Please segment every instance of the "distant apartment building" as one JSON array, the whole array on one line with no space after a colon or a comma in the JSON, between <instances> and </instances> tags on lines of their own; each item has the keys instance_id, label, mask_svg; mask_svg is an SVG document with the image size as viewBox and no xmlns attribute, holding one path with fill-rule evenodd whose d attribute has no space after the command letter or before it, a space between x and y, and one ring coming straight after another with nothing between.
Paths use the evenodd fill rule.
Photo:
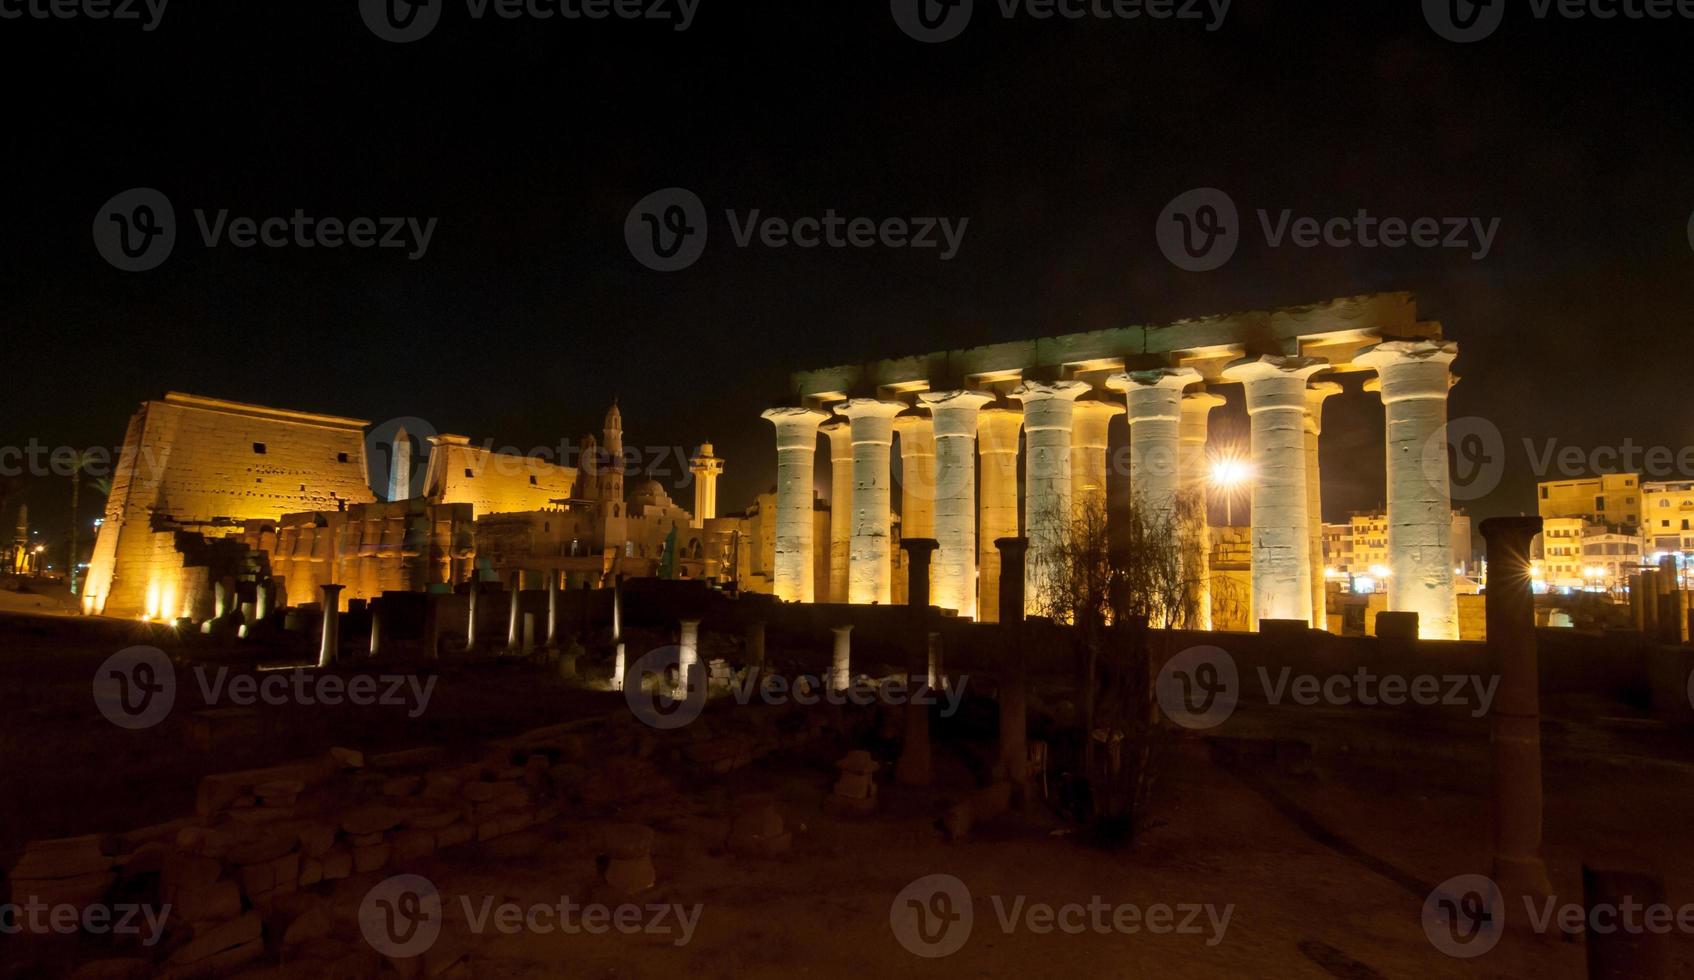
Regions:
<instances>
[{"instance_id":1,"label":"distant apartment building","mask_svg":"<svg viewBox=\"0 0 1694 980\"><path fill-rule=\"evenodd\" d=\"M1323 534L1326 574L1336 577L1366 578L1370 580L1370 591L1387 588L1381 580L1383 570L1388 567L1388 521L1385 511L1355 512L1346 523L1325 523ZM1452 511L1452 541L1455 567L1470 570L1474 560L1471 517L1462 509Z\"/></svg>"},{"instance_id":2,"label":"distant apartment building","mask_svg":"<svg viewBox=\"0 0 1694 980\"><path fill-rule=\"evenodd\" d=\"M1638 527L1642 522L1642 503L1643 487L1637 473L1605 474L1588 478L1541 482L1538 486L1538 514L1544 518L1586 518L1592 522L1620 527Z\"/></svg>"},{"instance_id":3,"label":"distant apartment building","mask_svg":"<svg viewBox=\"0 0 1694 980\"><path fill-rule=\"evenodd\" d=\"M1694 554L1694 482L1687 481L1643 482L1642 530L1652 552L1679 553L1685 555Z\"/></svg>"}]
</instances>

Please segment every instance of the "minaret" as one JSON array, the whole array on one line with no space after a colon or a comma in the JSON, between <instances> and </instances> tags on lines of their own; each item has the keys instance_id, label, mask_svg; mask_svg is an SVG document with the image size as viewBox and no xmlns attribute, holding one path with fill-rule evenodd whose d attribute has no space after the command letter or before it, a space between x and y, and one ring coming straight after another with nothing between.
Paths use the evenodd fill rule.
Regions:
<instances>
[{"instance_id":1,"label":"minaret","mask_svg":"<svg viewBox=\"0 0 1694 980\"><path fill-rule=\"evenodd\" d=\"M712 444L708 441L700 446L698 454L690 459L690 468L695 480L693 527L702 529L706 520L717 517L717 481L724 469L724 460L715 456Z\"/></svg>"},{"instance_id":2,"label":"minaret","mask_svg":"<svg viewBox=\"0 0 1694 980\"><path fill-rule=\"evenodd\" d=\"M598 470L599 497L601 507L602 547L622 552L628 539L626 507L624 489L623 431L621 413L615 399L604 419L602 453Z\"/></svg>"},{"instance_id":3,"label":"minaret","mask_svg":"<svg viewBox=\"0 0 1694 980\"><path fill-rule=\"evenodd\" d=\"M411 438L403 426L396 431L393 441L391 460L392 464L388 496L389 501L401 501L411 498L411 471L412 451Z\"/></svg>"}]
</instances>

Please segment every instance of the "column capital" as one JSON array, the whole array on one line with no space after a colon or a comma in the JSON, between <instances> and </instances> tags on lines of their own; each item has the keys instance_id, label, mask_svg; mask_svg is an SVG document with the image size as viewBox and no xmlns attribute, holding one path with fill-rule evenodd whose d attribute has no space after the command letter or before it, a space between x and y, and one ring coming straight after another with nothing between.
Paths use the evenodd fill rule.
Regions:
<instances>
[{"instance_id":1,"label":"column capital","mask_svg":"<svg viewBox=\"0 0 1694 980\"><path fill-rule=\"evenodd\" d=\"M1343 389L1338 383L1326 381L1311 382L1305 390L1306 402L1306 425L1309 432L1321 435L1322 427L1322 406L1327 399L1341 393Z\"/></svg>"},{"instance_id":2,"label":"column capital","mask_svg":"<svg viewBox=\"0 0 1694 980\"><path fill-rule=\"evenodd\" d=\"M849 420L869 418L882 419L892 419L908 407L903 403L870 398L857 398L848 400L837 407L839 414Z\"/></svg>"},{"instance_id":3,"label":"column capital","mask_svg":"<svg viewBox=\"0 0 1694 980\"><path fill-rule=\"evenodd\" d=\"M1450 368L1457 355L1457 343L1450 341L1411 340L1407 341L1386 341L1365 350L1355 358L1355 364L1376 369L1378 376L1367 383L1366 390L1379 392L1385 404L1410 399L1444 399L1456 380Z\"/></svg>"},{"instance_id":4,"label":"column capital","mask_svg":"<svg viewBox=\"0 0 1694 980\"><path fill-rule=\"evenodd\" d=\"M1222 396L1208 390L1185 391L1181 401L1182 409L1186 412L1208 412L1225 404L1228 400Z\"/></svg>"},{"instance_id":5,"label":"column capital","mask_svg":"<svg viewBox=\"0 0 1694 980\"><path fill-rule=\"evenodd\" d=\"M1378 368L1399 363L1434 362L1449 364L1457 357L1458 347L1456 341L1444 340L1417 339L1413 340L1386 340L1364 349L1354 359L1354 363L1367 367Z\"/></svg>"},{"instance_id":6,"label":"column capital","mask_svg":"<svg viewBox=\"0 0 1694 980\"><path fill-rule=\"evenodd\" d=\"M894 425L897 431L905 431L909 429L920 430L924 428L933 426L933 415L929 407L916 406L909 406L894 416Z\"/></svg>"},{"instance_id":7,"label":"column capital","mask_svg":"<svg viewBox=\"0 0 1694 980\"><path fill-rule=\"evenodd\" d=\"M802 429L815 433L816 427L828 417L825 413L811 408L792 406L770 408L761 413L761 417L771 422L777 427L779 435L786 431Z\"/></svg>"},{"instance_id":8,"label":"column capital","mask_svg":"<svg viewBox=\"0 0 1694 980\"><path fill-rule=\"evenodd\" d=\"M1488 545L1498 542L1505 549L1521 552L1527 555L1532 539L1543 531L1543 518L1539 516L1510 516L1484 519L1478 527Z\"/></svg>"},{"instance_id":9,"label":"column capital","mask_svg":"<svg viewBox=\"0 0 1694 980\"><path fill-rule=\"evenodd\" d=\"M1108 419L1126 413L1126 407L1119 399L1109 399L1097 392L1089 392L1078 398L1075 404L1075 411L1079 417L1092 416Z\"/></svg>"},{"instance_id":10,"label":"column capital","mask_svg":"<svg viewBox=\"0 0 1694 980\"><path fill-rule=\"evenodd\" d=\"M1009 394L1027 404L1031 402L1058 399L1075 400L1091 388L1090 384L1075 380L1063 380L1052 382L1041 382L1025 379Z\"/></svg>"},{"instance_id":11,"label":"column capital","mask_svg":"<svg viewBox=\"0 0 1694 980\"><path fill-rule=\"evenodd\" d=\"M1196 369L1189 367L1167 367L1161 368L1118 373L1107 378L1105 383L1107 388L1116 391L1129 391L1137 387L1173 388L1180 390L1202 381L1202 376Z\"/></svg>"},{"instance_id":12,"label":"column capital","mask_svg":"<svg viewBox=\"0 0 1694 980\"><path fill-rule=\"evenodd\" d=\"M1330 366L1328 360L1324 358L1295 355L1263 355L1239 359L1227 365L1222 373L1227 380L1245 383L1273 377L1296 377L1303 381Z\"/></svg>"},{"instance_id":13,"label":"column capital","mask_svg":"<svg viewBox=\"0 0 1694 980\"><path fill-rule=\"evenodd\" d=\"M919 400L934 409L944 407L962 407L979 408L994 401L993 396L989 393L972 390L954 390L950 391L929 391L918 393Z\"/></svg>"}]
</instances>

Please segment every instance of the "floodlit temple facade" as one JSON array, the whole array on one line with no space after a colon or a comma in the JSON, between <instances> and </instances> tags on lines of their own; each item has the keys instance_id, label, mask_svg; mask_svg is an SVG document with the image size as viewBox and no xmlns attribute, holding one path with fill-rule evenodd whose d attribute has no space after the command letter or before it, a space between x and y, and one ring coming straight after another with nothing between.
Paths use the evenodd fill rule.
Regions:
<instances>
[{"instance_id":1,"label":"floodlit temple facade","mask_svg":"<svg viewBox=\"0 0 1694 980\"><path fill-rule=\"evenodd\" d=\"M789 601L886 602L892 597L891 452L899 432L907 536L937 538L931 590L937 605L987 622L999 619L997 538L1023 534L1030 539L1030 573L1059 547L1060 518L1105 495L1106 426L1113 414L1128 414L1131 491L1143 507L1168 513L1179 490L1202 488L1208 420L1223 385L1242 385L1250 421L1251 493L1250 569L1252 622L1293 621L1324 628L1324 562L1318 451L1325 401L1341 389L1326 377L1370 371L1367 389L1380 393L1386 413L1388 609L1417 613L1420 636L1437 639L1459 638L1445 426L1456 344L1443 338L1440 324L1421 319L1410 294L1392 293L1333 300L1315 305L1082 333L799 372L792 377L791 401L763 414L774 425L778 451L773 591ZM812 482L819 431L829 436L833 515L827 538L815 530ZM1025 595L1034 612L1038 583L1032 579Z\"/></svg>"},{"instance_id":2,"label":"floodlit temple facade","mask_svg":"<svg viewBox=\"0 0 1694 980\"><path fill-rule=\"evenodd\" d=\"M342 605L391 591L450 591L472 580L495 579L537 588L552 574L565 586L592 587L619 575L718 578L727 573L726 549L710 526L673 502L660 483L642 478L625 488L622 416L616 404L607 412L599 439L589 436L581 442L578 466L476 446L465 436L396 433L385 480L367 460L368 421L272 408L177 393L143 404L130 422L81 600L88 613L167 620L211 618L221 585L264 583L275 606L317 602L323 585L339 585ZM712 483L707 499L715 502L715 482L723 466L706 445L694 461ZM380 500L372 484L387 489Z\"/></svg>"}]
</instances>

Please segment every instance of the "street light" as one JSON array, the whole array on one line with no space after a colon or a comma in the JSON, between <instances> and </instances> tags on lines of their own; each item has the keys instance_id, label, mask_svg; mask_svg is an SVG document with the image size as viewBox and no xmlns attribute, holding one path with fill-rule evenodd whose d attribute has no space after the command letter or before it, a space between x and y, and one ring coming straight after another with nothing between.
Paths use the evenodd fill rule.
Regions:
<instances>
[{"instance_id":1,"label":"street light","mask_svg":"<svg viewBox=\"0 0 1694 980\"><path fill-rule=\"evenodd\" d=\"M1251 465L1243 459L1237 450L1225 450L1213 461L1210 477L1211 484L1224 498L1226 509L1226 526L1233 526L1232 510L1233 496L1252 479L1253 474Z\"/></svg>"}]
</instances>

